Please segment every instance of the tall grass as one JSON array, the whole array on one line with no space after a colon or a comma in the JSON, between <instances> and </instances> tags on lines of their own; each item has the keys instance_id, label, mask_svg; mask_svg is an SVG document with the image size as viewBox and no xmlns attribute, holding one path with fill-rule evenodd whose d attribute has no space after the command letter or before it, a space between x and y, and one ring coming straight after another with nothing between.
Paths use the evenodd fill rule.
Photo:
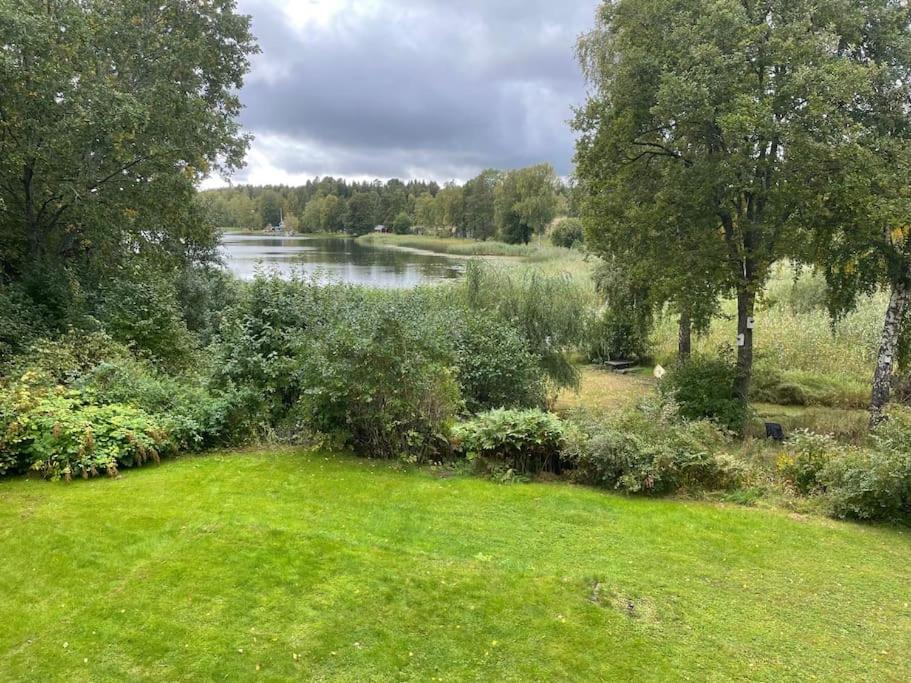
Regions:
<instances>
[{"instance_id":1,"label":"tall grass","mask_svg":"<svg viewBox=\"0 0 911 683\"><path fill-rule=\"evenodd\" d=\"M886 303L886 295L880 294L862 300L855 311L833 325L824 306L824 287L814 275L807 273L800 274L787 263L777 267L761 301L756 316L755 338L757 391L768 390L772 395L758 395L759 400L768 401L776 398L775 393L796 392L796 398L786 402L848 408L863 407L869 397L869 387L875 361ZM694 340L694 350L712 354L725 345L734 346L736 338L736 306L733 300L722 301L721 313L707 332ZM658 362L669 363L675 358L677 343L677 319L669 315L660 317L652 338Z\"/></svg>"}]
</instances>

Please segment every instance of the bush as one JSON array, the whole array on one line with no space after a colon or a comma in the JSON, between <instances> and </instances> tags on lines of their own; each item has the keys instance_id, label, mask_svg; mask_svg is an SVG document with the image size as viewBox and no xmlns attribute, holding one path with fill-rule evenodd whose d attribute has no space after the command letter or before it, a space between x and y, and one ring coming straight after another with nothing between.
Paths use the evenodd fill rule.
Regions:
<instances>
[{"instance_id":1,"label":"bush","mask_svg":"<svg viewBox=\"0 0 911 683\"><path fill-rule=\"evenodd\" d=\"M734 394L735 370L733 362L726 358L714 358L695 354L689 359L677 365L665 376L660 385L663 393L673 397L683 418L693 420L710 419L727 429L738 432L742 431L748 416L747 408Z\"/></svg>"},{"instance_id":2,"label":"bush","mask_svg":"<svg viewBox=\"0 0 911 683\"><path fill-rule=\"evenodd\" d=\"M600 316L592 322L587 335L587 357L591 362L601 363L613 360L644 360L650 355L649 338L650 323L648 319L644 319L623 309L605 308Z\"/></svg>"},{"instance_id":3,"label":"bush","mask_svg":"<svg viewBox=\"0 0 911 683\"><path fill-rule=\"evenodd\" d=\"M583 289L568 276L549 277L531 269L520 273L510 272L472 261L468 263L465 280L460 289L468 308L472 311L489 314L517 330L525 340L527 351L537 358L542 370L556 387L577 387L579 380L578 369L566 358L566 352L578 348L585 339L591 300Z\"/></svg>"},{"instance_id":4,"label":"bush","mask_svg":"<svg viewBox=\"0 0 911 683\"><path fill-rule=\"evenodd\" d=\"M68 419L76 412L91 423L97 418L103 422L108 410L124 414L135 411L151 420L157 429L166 434L170 447L182 450L195 450L225 442L234 436L235 396L210 392L202 375L174 377L165 374L146 361L132 356L129 350L100 332L87 334L72 331L55 341L40 341L12 363L11 381L3 394L7 399L0 404L0 436L12 424L23 419L23 411L64 391L72 401L64 416ZM23 469L17 463L6 462L0 469L12 471ZM20 393L25 390L28 400L11 398L14 387ZM51 414L53 406L49 404L43 414ZM105 431L99 427L95 434Z\"/></svg>"},{"instance_id":5,"label":"bush","mask_svg":"<svg viewBox=\"0 0 911 683\"><path fill-rule=\"evenodd\" d=\"M187 367L195 342L185 323L175 284L161 277L148 278L140 268L136 268L108 282L101 293L97 314L107 332L114 339L144 354L163 366L173 369Z\"/></svg>"},{"instance_id":6,"label":"bush","mask_svg":"<svg viewBox=\"0 0 911 683\"><path fill-rule=\"evenodd\" d=\"M646 410L639 409L605 415L583 414L576 417L579 427L570 440L566 450L567 461L575 467L574 478L583 483L633 493L660 495L682 489L727 489L736 487L744 475L744 468L734 459L717 451L726 444L726 436L712 423L705 421L682 421L670 409L658 410L653 408Z\"/></svg>"},{"instance_id":7,"label":"bush","mask_svg":"<svg viewBox=\"0 0 911 683\"><path fill-rule=\"evenodd\" d=\"M162 424L139 408L121 404L94 404L90 397L78 391L58 388L48 393L26 384L15 385L2 399L7 415L13 413L0 440L0 464L8 471L20 471L31 467L50 479L97 476L100 472L115 475L119 467L139 466L148 460L158 461L163 452L172 451L174 445Z\"/></svg>"},{"instance_id":8,"label":"bush","mask_svg":"<svg viewBox=\"0 0 911 683\"><path fill-rule=\"evenodd\" d=\"M454 359L459 384L468 410L474 412L494 408L522 408L543 407L546 401L545 376L536 358L527 350L525 341L515 329L490 315L468 313L459 321L454 340Z\"/></svg>"},{"instance_id":9,"label":"bush","mask_svg":"<svg viewBox=\"0 0 911 683\"><path fill-rule=\"evenodd\" d=\"M787 484L803 495L825 492L821 475L832 458L843 456L847 449L837 442L831 436L815 434L801 430L789 438L786 449L778 458L776 462L777 471Z\"/></svg>"},{"instance_id":10,"label":"bush","mask_svg":"<svg viewBox=\"0 0 911 683\"><path fill-rule=\"evenodd\" d=\"M448 428L460 406L459 389L442 354L415 313L399 307L368 306L350 311L324 328L308 344L296 372L302 387L298 414L305 425L317 432L338 438L363 456L384 458L407 456L421 460L445 455L448 448Z\"/></svg>"},{"instance_id":11,"label":"bush","mask_svg":"<svg viewBox=\"0 0 911 683\"><path fill-rule=\"evenodd\" d=\"M567 427L557 416L537 409L525 410L496 409L479 415L473 420L458 425L452 430L456 449L471 461L500 463L504 464L513 472L520 474L530 474L544 471L559 472L561 468L561 452L565 442Z\"/></svg>"},{"instance_id":12,"label":"bush","mask_svg":"<svg viewBox=\"0 0 911 683\"><path fill-rule=\"evenodd\" d=\"M550 234L550 239L552 244L557 247L572 248L583 245L584 241L584 227L582 221L577 218L564 218L556 223Z\"/></svg>"},{"instance_id":13,"label":"bush","mask_svg":"<svg viewBox=\"0 0 911 683\"><path fill-rule=\"evenodd\" d=\"M830 459L819 476L832 505L832 511L835 516L874 520L897 519L911 514L911 409L892 407L888 413L888 419L877 427L873 434L872 447L867 449L847 449L839 456Z\"/></svg>"}]
</instances>

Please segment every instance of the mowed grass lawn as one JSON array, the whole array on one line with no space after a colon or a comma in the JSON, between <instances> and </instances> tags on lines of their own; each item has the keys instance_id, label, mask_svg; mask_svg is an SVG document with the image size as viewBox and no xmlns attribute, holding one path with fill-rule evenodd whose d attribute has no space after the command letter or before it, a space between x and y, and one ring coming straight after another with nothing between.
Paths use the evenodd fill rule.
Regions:
<instances>
[{"instance_id":1,"label":"mowed grass lawn","mask_svg":"<svg viewBox=\"0 0 911 683\"><path fill-rule=\"evenodd\" d=\"M732 506L626 498L562 484L499 485L470 477L452 477L338 456L281 451L230 453L184 459L125 473L121 479L54 483L20 480L0 482L0 679L9 680L506 680L911 680L911 537L906 529L854 525Z\"/></svg>"}]
</instances>

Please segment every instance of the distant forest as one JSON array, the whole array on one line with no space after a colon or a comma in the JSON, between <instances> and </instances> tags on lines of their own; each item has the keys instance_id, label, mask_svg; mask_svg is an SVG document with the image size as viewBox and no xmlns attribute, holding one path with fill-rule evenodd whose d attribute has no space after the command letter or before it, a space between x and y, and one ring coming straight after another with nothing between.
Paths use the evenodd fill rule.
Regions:
<instances>
[{"instance_id":1,"label":"distant forest","mask_svg":"<svg viewBox=\"0 0 911 683\"><path fill-rule=\"evenodd\" d=\"M331 177L317 178L297 187L279 186L240 186L202 192L201 199L211 221L220 227L255 229L278 224L283 218L287 229L302 232L344 232L356 235L369 233L379 224L396 233L418 233L479 239L498 239L512 243L527 242L533 234L541 233L555 217L571 213L570 191L548 163L510 171L486 170L464 184L448 183L442 187L434 181L390 181L352 182Z\"/></svg>"}]
</instances>

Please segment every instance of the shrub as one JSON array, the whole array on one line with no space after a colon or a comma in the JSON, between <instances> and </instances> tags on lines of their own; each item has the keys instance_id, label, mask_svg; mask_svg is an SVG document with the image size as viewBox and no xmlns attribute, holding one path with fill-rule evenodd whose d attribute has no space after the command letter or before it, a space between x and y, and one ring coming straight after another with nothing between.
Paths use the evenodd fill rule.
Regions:
<instances>
[{"instance_id":1,"label":"shrub","mask_svg":"<svg viewBox=\"0 0 911 683\"><path fill-rule=\"evenodd\" d=\"M194 344L194 340L186 325L178 299L178 293L174 283L161 277L149 277L137 266L131 271L108 282L101 293L98 315L106 330L112 338L146 355L167 368L181 368L187 366Z\"/></svg>"},{"instance_id":2,"label":"shrub","mask_svg":"<svg viewBox=\"0 0 911 683\"><path fill-rule=\"evenodd\" d=\"M677 365L665 376L660 385L663 393L673 397L683 418L693 420L710 419L727 429L738 432L742 430L748 416L747 407L734 395L735 369L733 362L725 357L717 358L701 355L694 355L689 359Z\"/></svg>"},{"instance_id":3,"label":"shrub","mask_svg":"<svg viewBox=\"0 0 911 683\"><path fill-rule=\"evenodd\" d=\"M580 482L626 492L655 495L669 493L681 488L700 489L723 489L736 487L744 473L744 468L735 460L717 451L726 443L726 436L712 423L705 421L682 421L670 409L658 410L653 408L645 410L638 409L610 414L580 414L575 417L580 429L574 432L566 449L567 461L575 467L574 477Z\"/></svg>"},{"instance_id":4,"label":"shrub","mask_svg":"<svg viewBox=\"0 0 911 683\"><path fill-rule=\"evenodd\" d=\"M627 310L606 307L598 318L593 321L587 333L587 356L590 361L601 363L613 360L635 360L648 358L650 352L649 341L650 322Z\"/></svg>"},{"instance_id":5,"label":"shrub","mask_svg":"<svg viewBox=\"0 0 911 683\"><path fill-rule=\"evenodd\" d=\"M527 350L525 341L515 329L490 315L468 313L459 321L454 338L454 359L459 384L468 409L472 412L494 408L520 408L543 407L546 400L545 376L535 357Z\"/></svg>"},{"instance_id":6,"label":"shrub","mask_svg":"<svg viewBox=\"0 0 911 683\"><path fill-rule=\"evenodd\" d=\"M299 404L299 414L304 424L318 432L338 438L361 454L370 457L390 458L408 455L419 460L444 455L448 448L448 427L461 405L458 387L439 350L435 348L417 320L400 308L367 307L351 311L324 329L308 344L297 371L302 391Z\"/></svg>"},{"instance_id":7,"label":"shrub","mask_svg":"<svg viewBox=\"0 0 911 683\"><path fill-rule=\"evenodd\" d=\"M584 290L568 276L549 277L532 270L513 273L473 261L468 264L464 282L460 290L469 309L490 314L516 329L525 340L528 352L537 358L540 365L550 381L558 387L577 387L579 379L578 370L567 359L566 352L574 349L584 342L587 325L590 300Z\"/></svg>"},{"instance_id":8,"label":"shrub","mask_svg":"<svg viewBox=\"0 0 911 683\"><path fill-rule=\"evenodd\" d=\"M61 388L46 393L26 384L15 385L4 401L16 415L8 423L0 441L0 461L15 471L29 467L41 472L45 477L70 479L75 476L90 477L101 473L116 474L118 467L130 467L140 465L149 460L157 461L163 452L173 450L173 444L162 424L139 408L121 404L92 404L91 398L78 391Z\"/></svg>"},{"instance_id":9,"label":"shrub","mask_svg":"<svg viewBox=\"0 0 911 683\"><path fill-rule=\"evenodd\" d=\"M550 239L552 244L557 247L570 248L581 246L584 242L584 229L582 221L577 218L564 218L556 223L550 234Z\"/></svg>"},{"instance_id":10,"label":"shrub","mask_svg":"<svg viewBox=\"0 0 911 683\"><path fill-rule=\"evenodd\" d=\"M503 463L514 473L529 474L545 471L559 472L561 465L561 452L565 442L567 427L557 416L537 409L525 410L496 409L479 415L473 420L457 425L452 431L457 450L464 454L470 461Z\"/></svg>"},{"instance_id":11,"label":"shrub","mask_svg":"<svg viewBox=\"0 0 911 683\"><path fill-rule=\"evenodd\" d=\"M888 413L888 419L879 425L873 433L871 449L847 449L838 457L831 457L818 477L825 487L835 516L874 520L899 518L911 514L911 409L892 407Z\"/></svg>"},{"instance_id":12,"label":"shrub","mask_svg":"<svg viewBox=\"0 0 911 683\"><path fill-rule=\"evenodd\" d=\"M843 456L847 450L830 436L815 434L805 431L799 431L789 438L786 449L776 460L776 470L785 481L798 492L805 495L823 492L824 488L821 476L827 465L833 458Z\"/></svg>"},{"instance_id":13,"label":"shrub","mask_svg":"<svg viewBox=\"0 0 911 683\"><path fill-rule=\"evenodd\" d=\"M894 519L911 513L911 456L908 452L859 449L850 449L842 457L830 459L820 477L825 485L834 515L842 518L849 517L872 520Z\"/></svg>"}]
</instances>

